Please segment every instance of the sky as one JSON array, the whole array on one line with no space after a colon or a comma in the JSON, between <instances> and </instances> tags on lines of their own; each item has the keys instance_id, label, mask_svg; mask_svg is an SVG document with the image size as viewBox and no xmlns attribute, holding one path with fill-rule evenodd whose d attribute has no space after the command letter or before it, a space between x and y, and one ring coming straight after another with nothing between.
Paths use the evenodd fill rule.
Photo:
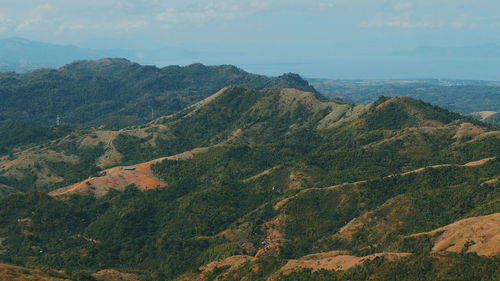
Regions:
<instances>
[{"instance_id":1,"label":"sky","mask_svg":"<svg viewBox=\"0 0 500 281\"><path fill-rule=\"evenodd\" d=\"M70 44L90 48L121 48L139 50L155 49L167 46L220 54L202 59L202 63L215 64L232 63L254 71L270 74L292 71L311 77L346 78L399 78L404 76L438 78L480 78L500 80L500 72L487 74L486 70L492 69L499 63L499 58L488 59L454 58L437 59L406 57L395 57L394 53L405 54L425 45L449 48L469 47L500 43L500 0L429 0L407 1L385 0L174 0L167 1L153 0L0 0L0 38L21 37L33 40L61 44ZM471 68L469 72L457 72L457 68Z\"/></svg>"}]
</instances>

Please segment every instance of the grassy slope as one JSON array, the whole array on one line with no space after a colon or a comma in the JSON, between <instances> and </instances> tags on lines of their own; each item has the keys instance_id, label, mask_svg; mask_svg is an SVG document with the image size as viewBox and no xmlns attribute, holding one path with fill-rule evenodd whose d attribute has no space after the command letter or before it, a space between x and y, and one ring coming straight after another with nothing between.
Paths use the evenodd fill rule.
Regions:
<instances>
[{"instance_id":1,"label":"grassy slope","mask_svg":"<svg viewBox=\"0 0 500 281\"><path fill-rule=\"evenodd\" d=\"M315 94L286 90L253 91L240 88L230 88L212 101L200 107L194 107L169 118L162 118L150 126L121 131L122 139L115 143L115 148L122 153L129 152L127 161L142 161L185 149L216 144L226 140L226 144L196 155L192 160L166 161L153 167L155 173L169 184L169 188L142 192L129 188L124 193L112 192L101 199L77 196L64 201L59 201L42 194L13 195L3 200L0 218L0 238L5 236L9 259L71 270L86 268L94 270L106 268L132 269L152 278L169 279L214 260L237 254L254 255L262 248L268 236L270 222L279 215L284 215L283 225L278 225L284 237L277 260L264 257L256 261L268 276L280 267L286 258L293 258L314 252L340 249L362 254L388 250L420 252L429 246L425 242L400 240L398 235L431 230L462 218L497 212L498 188L496 183L481 185L483 180L498 176L498 159L477 167L441 167L420 173L387 178L382 177L434 164L466 162L499 155L498 136L492 127L409 98L382 99L367 107L318 100ZM356 242L345 240L338 231L350 221L373 211L377 219L372 223L352 230ZM387 237L376 233L387 233L384 220L403 221L402 226L389 231ZM410 200L409 212L393 213L400 208L399 200ZM342 185L338 188L324 188L341 183L361 180L367 183ZM18 218L31 218L33 223L27 226L19 223ZM277 209L275 203L291 197L287 204ZM43 249L44 255L38 255L31 249ZM315 188L308 192L300 191L308 188Z\"/></svg>"}]
</instances>

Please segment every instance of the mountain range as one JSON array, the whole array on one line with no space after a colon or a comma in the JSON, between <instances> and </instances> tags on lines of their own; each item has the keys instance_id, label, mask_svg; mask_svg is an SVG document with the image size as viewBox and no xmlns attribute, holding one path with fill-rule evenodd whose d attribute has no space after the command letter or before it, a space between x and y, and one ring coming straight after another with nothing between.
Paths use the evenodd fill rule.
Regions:
<instances>
[{"instance_id":1,"label":"mountain range","mask_svg":"<svg viewBox=\"0 0 500 281\"><path fill-rule=\"evenodd\" d=\"M171 66L160 68L152 66L143 66L124 59L102 59L95 61L77 61L57 69L40 69L23 74L11 73L0 73L0 122L22 122L35 123L46 126L55 125L59 116L60 124L80 127L105 125L112 126L124 126L140 123L162 115L172 113L204 98L224 87L230 85L241 86L259 89L279 87L291 87L309 91L315 91L306 81L296 74L286 74L273 78L261 75L251 74L231 65L209 66L194 64L183 67Z\"/></svg>"},{"instance_id":2,"label":"mountain range","mask_svg":"<svg viewBox=\"0 0 500 281\"><path fill-rule=\"evenodd\" d=\"M21 277L31 275L48 280L112 280L117 277L126 280L474 280L497 280L500 266L499 229L500 130L498 126L485 123L409 97L381 97L365 105L327 99L312 88L302 89L258 86L257 79L248 84L254 87L227 86L188 106L145 123L121 128L97 127L52 131L55 135L42 141L16 146L0 159L0 188L3 194L0 204L0 259L0 273L8 271ZM287 75L300 85L306 86L296 75ZM208 80L196 79L189 82L203 84ZM62 70L79 69L78 63ZM93 63L109 65L109 61Z\"/></svg>"},{"instance_id":3,"label":"mountain range","mask_svg":"<svg viewBox=\"0 0 500 281\"><path fill-rule=\"evenodd\" d=\"M98 49L84 48L73 45L67 45L53 44L29 40L24 38L8 38L0 39L0 71L3 72L9 71L26 72L40 68L59 68L74 61L87 60L95 60L112 57L126 58L130 60L139 61L144 64L167 65L196 61L209 57L219 56L222 54L206 52L198 52L176 47L157 47L145 50L137 50L118 48Z\"/></svg>"}]
</instances>

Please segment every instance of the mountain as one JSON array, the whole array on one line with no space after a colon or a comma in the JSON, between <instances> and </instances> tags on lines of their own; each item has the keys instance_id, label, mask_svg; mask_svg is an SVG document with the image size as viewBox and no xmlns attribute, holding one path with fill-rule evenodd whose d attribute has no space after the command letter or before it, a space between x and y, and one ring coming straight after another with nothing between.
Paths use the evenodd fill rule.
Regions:
<instances>
[{"instance_id":1,"label":"mountain","mask_svg":"<svg viewBox=\"0 0 500 281\"><path fill-rule=\"evenodd\" d=\"M95 61L80 61L69 64L59 69L40 69L25 74L7 73L0 73L0 122L14 122L36 123L46 126L54 126L58 115L62 124L80 127L104 125L119 127L140 123L152 119L152 115L159 116L177 111L208 96L214 92L228 85L241 86L258 89L284 87L290 87L308 91L316 91L297 74L287 74L273 78L248 73L231 65L207 66L200 64L193 64L185 67L171 66L160 69L152 66L143 66L124 59L103 59Z\"/></svg>"},{"instance_id":2,"label":"mountain","mask_svg":"<svg viewBox=\"0 0 500 281\"><path fill-rule=\"evenodd\" d=\"M41 68L59 68L74 61L87 60L96 60L111 57L117 57L124 58L144 64L153 64L162 66L176 64L186 64L195 61L203 61L223 58L228 59L242 54L226 52L203 52L188 50L183 48L171 46L156 46L148 48L129 49L117 48L110 46L116 46L116 42L111 43L101 42L107 39L101 37L100 42L105 45L111 47L95 49L85 48L72 45L60 45L34 41L23 38L8 38L0 39L0 72L14 71L22 73Z\"/></svg>"},{"instance_id":3,"label":"mountain","mask_svg":"<svg viewBox=\"0 0 500 281\"><path fill-rule=\"evenodd\" d=\"M309 82L320 92L327 97L340 99L351 102L360 103L367 103L372 102L382 95L389 96L397 96L402 95L420 99L456 112L474 115L479 112L500 111L500 83L491 81L451 80L447 79L395 80L342 80L320 79L309 79ZM479 119L485 120L481 116Z\"/></svg>"},{"instance_id":4,"label":"mountain","mask_svg":"<svg viewBox=\"0 0 500 281\"><path fill-rule=\"evenodd\" d=\"M58 45L32 41L22 38L9 38L5 39L0 39L0 71L14 71L23 72L32 70L37 68L50 67L58 67L73 61L87 59L99 59L108 56L105 52L71 46Z\"/></svg>"},{"instance_id":5,"label":"mountain","mask_svg":"<svg viewBox=\"0 0 500 281\"><path fill-rule=\"evenodd\" d=\"M115 130L96 128L76 130L64 137L15 149L12 155L0 158L1 183L21 191L0 199L0 262L57 270L73 279L112 270L134 275L143 280L496 280L500 263L497 237L499 208L500 132L499 128L408 97L382 97L369 104L361 105L329 100L316 93L290 89L252 89L230 86L176 113L158 118L146 124Z\"/></svg>"}]
</instances>

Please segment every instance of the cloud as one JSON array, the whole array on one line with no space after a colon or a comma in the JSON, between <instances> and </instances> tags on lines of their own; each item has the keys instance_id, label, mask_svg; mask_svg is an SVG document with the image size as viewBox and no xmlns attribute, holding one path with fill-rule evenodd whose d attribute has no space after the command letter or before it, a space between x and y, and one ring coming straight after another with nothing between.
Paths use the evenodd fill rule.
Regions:
<instances>
[{"instance_id":1,"label":"cloud","mask_svg":"<svg viewBox=\"0 0 500 281\"><path fill-rule=\"evenodd\" d=\"M41 22L45 20L47 15L57 10L49 3L43 3L30 10L26 13L21 21L17 24L16 29L18 31L29 29L35 29L39 27Z\"/></svg>"},{"instance_id":2,"label":"cloud","mask_svg":"<svg viewBox=\"0 0 500 281\"><path fill-rule=\"evenodd\" d=\"M65 24L61 24L58 28L59 31L78 31L84 29L84 25L80 24L63 23Z\"/></svg>"},{"instance_id":3,"label":"cloud","mask_svg":"<svg viewBox=\"0 0 500 281\"><path fill-rule=\"evenodd\" d=\"M9 29L12 22L12 21L13 20L8 17L4 16L0 14L0 31L8 30Z\"/></svg>"},{"instance_id":4,"label":"cloud","mask_svg":"<svg viewBox=\"0 0 500 281\"><path fill-rule=\"evenodd\" d=\"M398 12L402 12L409 11L413 10L413 3L409 2L405 2L401 3L398 3L394 5L393 10Z\"/></svg>"},{"instance_id":5,"label":"cloud","mask_svg":"<svg viewBox=\"0 0 500 281\"><path fill-rule=\"evenodd\" d=\"M269 2L259 1L253 1L255 2L251 2L250 5L251 7L259 10L263 10L268 8L270 7L270 3Z\"/></svg>"},{"instance_id":6,"label":"cloud","mask_svg":"<svg viewBox=\"0 0 500 281\"><path fill-rule=\"evenodd\" d=\"M176 25L202 25L209 22L224 21L229 21L246 17L257 12L268 9L271 5L270 2L264 1L243 1L212 1L207 3L194 5L183 9L169 8L166 9L160 13L156 14L155 19L160 22Z\"/></svg>"},{"instance_id":7,"label":"cloud","mask_svg":"<svg viewBox=\"0 0 500 281\"><path fill-rule=\"evenodd\" d=\"M360 22L360 27L365 28L390 28L413 29L424 29L447 28L453 28L457 29L469 26L468 20L468 16L463 14L458 17L453 18L433 17L426 13L419 11L418 13L413 3L409 2L404 2L402 3L396 3L392 8L390 12L383 12L377 13L371 20Z\"/></svg>"},{"instance_id":8,"label":"cloud","mask_svg":"<svg viewBox=\"0 0 500 281\"><path fill-rule=\"evenodd\" d=\"M142 20L137 20L133 21L123 22L117 25L116 28L118 30L125 30L140 29L146 27L149 23L148 21Z\"/></svg>"},{"instance_id":9,"label":"cloud","mask_svg":"<svg viewBox=\"0 0 500 281\"><path fill-rule=\"evenodd\" d=\"M366 28L400 28L404 29L427 28L438 28L442 26L440 23L436 23L431 21L413 21L410 17L406 16L389 16L385 14L378 14L373 18L369 21L362 22L359 27Z\"/></svg>"},{"instance_id":10,"label":"cloud","mask_svg":"<svg viewBox=\"0 0 500 281\"><path fill-rule=\"evenodd\" d=\"M303 5L306 5L309 11L316 12L326 12L338 6L338 2L336 1L320 0L322 1L304 1Z\"/></svg>"},{"instance_id":11,"label":"cloud","mask_svg":"<svg viewBox=\"0 0 500 281\"><path fill-rule=\"evenodd\" d=\"M469 22L469 17L466 15L462 15L448 24L452 28L458 29L466 27L469 25L468 20Z\"/></svg>"}]
</instances>

